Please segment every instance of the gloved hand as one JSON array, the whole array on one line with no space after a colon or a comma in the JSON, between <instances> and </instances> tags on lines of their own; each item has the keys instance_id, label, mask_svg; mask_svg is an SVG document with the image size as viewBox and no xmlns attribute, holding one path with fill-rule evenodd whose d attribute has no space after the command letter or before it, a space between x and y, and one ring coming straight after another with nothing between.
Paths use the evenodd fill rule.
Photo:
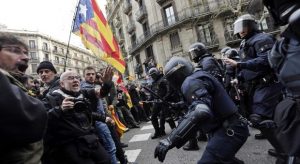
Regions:
<instances>
[{"instance_id":1,"label":"gloved hand","mask_svg":"<svg viewBox=\"0 0 300 164\"><path fill-rule=\"evenodd\" d=\"M156 146L154 154L154 158L158 157L158 160L161 162L163 162L168 151L171 147L171 143L169 139L168 138L166 139L161 140L157 146Z\"/></svg>"}]
</instances>

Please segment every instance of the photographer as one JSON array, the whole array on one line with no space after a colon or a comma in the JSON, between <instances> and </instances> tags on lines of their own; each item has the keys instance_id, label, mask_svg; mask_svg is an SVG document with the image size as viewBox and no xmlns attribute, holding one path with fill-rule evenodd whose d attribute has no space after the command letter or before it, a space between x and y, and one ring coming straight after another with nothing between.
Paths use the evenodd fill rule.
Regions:
<instances>
[{"instance_id":1,"label":"photographer","mask_svg":"<svg viewBox=\"0 0 300 164\"><path fill-rule=\"evenodd\" d=\"M76 73L72 71L68 71L63 73L60 78L60 89L54 91L49 95L47 97L53 108L48 111L49 119L48 128L44 139L45 151L43 159L43 163L111 163L107 153L100 143L96 135L93 126L95 120L106 122L110 120L104 115L100 115L94 112L97 107L97 103L98 99L103 97L107 94L110 87L109 85L111 80L112 75L111 68L108 67L103 77L105 83L101 89L80 90L80 76Z\"/></svg>"}]
</instances>

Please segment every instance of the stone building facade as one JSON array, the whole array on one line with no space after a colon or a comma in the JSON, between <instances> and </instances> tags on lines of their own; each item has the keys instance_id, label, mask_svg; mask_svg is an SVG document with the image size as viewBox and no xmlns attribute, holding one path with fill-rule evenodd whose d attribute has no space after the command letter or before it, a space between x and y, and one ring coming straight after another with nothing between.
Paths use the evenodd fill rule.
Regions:
<instances>
[{"instance_id":1,"label":"stone building facade","mask_svg":"<svg viewBox=\"0 0 300 164\"><path fill-rule=\"evenodd\" d=\"M250 0L159 0L107 0L106 13L107 11L107 19L119 43L127 63L127 74L139 78L145 77L149 66L153 62L159 67L164 66L168 59L174 56L181 56L189 58L187 50L191 44L198 41L204 43L217 58L221 49L226 46L238 47L240 41L237 37L233 35L233 23L239 15L246 13ZM266 32L277 34L281 31L275 28L270 17L266 11L265 17L259 23L260 28ZM140 74L143 76L136 76Z\"/></svg>"}]
</instances>

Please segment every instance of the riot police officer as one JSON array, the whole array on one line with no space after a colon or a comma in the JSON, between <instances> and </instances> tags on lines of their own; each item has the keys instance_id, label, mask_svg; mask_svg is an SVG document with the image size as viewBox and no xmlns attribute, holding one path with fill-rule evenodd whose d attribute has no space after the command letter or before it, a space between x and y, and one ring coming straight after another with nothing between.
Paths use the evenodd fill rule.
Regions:
<instances>
[{"instance_id":1,"label":"riot police officer","mask_svg":"<svg viewBox=\"0 0 300 164\"><path fill-rule=\"evenodd\" d=\"M246 93L247 92L243 87L242 85L238 85L234 80L236 77L237 73L237 69L229 64L225 64L224 84L224 86L227 92L232 99L239 108L240 114L241 114L246 117L248 113L246 108L246 104L244 102L245 97L247 96ZM224 58L222 59L227 58L234 60L238 62L240 61L240 57L237 50L233 48L227 47L226 47L221 50L222 57Z\"/></svg>"},{"instance_id":2,"label":"riot police officer","mask_svg":"<svg viewBox=\"0 0 300 164\"><path fill-rule=\"evenodd\" d=\"M245 142L249 134L247 124L241 115L237 113L238 110L234 103L228 95L222 85L211 75L204 71L200 70L193 72L194 70L192 64L188 61L181 57L172 57L165 66L164 72L167 80L176 88L181 90L187 103L189 106L189 112L184 117L181 123L171 133L167 138L160 141L155 150L154 156L163 161L166 155L167 151L175 147L180 148L197 129L201 129L211 136L208 142L206 149L203 153L202 157L198 163L244 163L235 158L235 155L240 148Z\"/></svg>"},{"instance_id":3,"label":"riot police officer","mask_svg":"<svg viewBox=\"0 0 300 164\"><path fill-rule=\"evenodd\" d=\"M166 134L165 131L165 127L164 125L166 120L172 129L176 127L174 120L169 115L168 111L168 107L156 97L152 95L152 100L156 101L153 105L151 119L151 121L155 131L154 135L150 138L154 139L157 138ZM157 94L162 99L166 100L169 94L170 89L169 88L168 83L164 77L156 67L152 67L149 71L149 75L153 80L151 88L153 92ZM158 115L160 118L160 123L158 123ZM168 116L167 121L166 119L166 116Z\"/></svg>"},{"instance_id":4,"label":"riot police officer","mask_svg":"<svg viewBox=\"0 0 300 164\"><path fill-rule=\"evenodd\" d=\"M197 63L197 69L202 69L200 70L206 71L212 75L216 78L222 83L223 74L222 67L209 51L208 51L206 47L203 43L199 42L196 42L189 47L189 54L193 62Z\"/></svg>"},{"instance_id":5,"label":"riot police officer","mask_svg":"<svg viewBox=\"0 0 300 164\"><path fill-rule=\"evenodd\" d=\"M250 107L251 111L250 120L255 128L259 129L277 151L278 152L282 152L282 149L274 135L274 124L271 123L276 105L280 100L282 96L281 92L282 88L281 84L277 82L276 76L270 66L267 57L268 53L271 49L275 42L275 39L270 35L259 31L257 24L253 16L249 14L246 14L239 17L234 23L234 34L242 39L239 52L241 57L241 63L234 60L227 58L224 61L225 63L237 68L239 70L237 78L240 83L244 83L247 87Z\"/></svg>"},{"instance_id":6,"label":"riot police officer","mask_svg":"<svg viewBox=\"0 0 300 164\"><path fill-rule=\"evenodd\" d=\"M285 97L283 101L279 103L275 111L274 120L277 125L277 137L286 153L290 156L300 156L300 143L298 139L300 136L300 124L299 126L300 114L296 112L299 111L300 90L299 92L300 85L300 81L299 77L300 73L299 69L300 59L299 55L300 51L299 44L300 46L300 8L299 1L295 0L290 0L286 1L280 0L264 0L264 5L268 8L269 12L274 19L276 24L282 26L287 25L287 27L283 33L281 34L282 38L276 42L269 56L269 61L272 68L276 71L278 78L283 84L286 89L285 92ZM288 162L292 163L291 161Z\"/></svg>"}]
</instances>

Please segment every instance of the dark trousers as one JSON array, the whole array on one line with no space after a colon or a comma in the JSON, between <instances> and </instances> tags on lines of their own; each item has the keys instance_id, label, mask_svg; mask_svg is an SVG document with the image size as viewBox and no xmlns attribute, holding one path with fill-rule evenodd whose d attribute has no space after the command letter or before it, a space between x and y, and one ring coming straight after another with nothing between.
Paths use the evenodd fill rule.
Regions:
<instances>
[{"instance_id":1,"label":"dark trousers","mask_svg":"<svg viewBox=\"0 0 300 164\"><path fill-rule=\"evenodd\" d=\"M110 164L110 157L102 145L99 142L97 148L90 149L84 144L86 143L79 143L75 141L58 147L51 152L51 154L44 154L43 159L43 164L57 164L59 163L68 164ZM89 150L88 152L84 152L84 150Z\"/></svg>"},{"instance_id":2,"label":"dark trousers","mask_svg":"<svg viewBox=\"0 0 300 164\"><path fill-rule=\"evenodd\" d=\"M155 103L157 104L154 104L152 112L151 121L153 126L155 130L155 133L159 133L165 130L165 125L164 127L165 122L165 118L163 113L161 114L159 113L164 111L162 109L164 106L161 104ZM160 124L158 121L158 116L160 120Z\"/></svg>"},{"instance_id":3,"label":"dark trousers","mask_svg":"<svg viewBox=\"0 0 300 164\"><path fill-rule=\"evenodd\" d=\"M118 107L116 108L120 108L120 109L123 114L125 120L127 124L133 126L137 125L137 123L134 119L133 115L132 114L126 106L120 106L122 107Z\"/></svg>"},{"instance_id":4,"label":"dark trousers","mask_svg":"<svg viewBox=\"0 0 300 164\"><path fill-rule=\"evenodd\" d=\"M249 131L247 125L244 124L238 121L238 122L233 125L230 126L231 129L234 130L234 135L230 136L226 134L226 129L222 126L218 129L212 133L210 134L210 138L208 142L205 150L201 158L198 162L198 164L218 163L227 164L232 164L236 163L234 159L235 159L235 155L241 147L246 141L249 135Z\"/></svg>"},{"instance_id":5,"label":"dark trousers","mask_svg":"<svg viewBox=\"0 0 300 164\"><path fill-rule=\"evenodd\" d=\"M115 126L108 126L111 133L111 135L115 143L116 149L116 156L120 162L122 164L123 164L127 163L126 156L125 158L125 153L121 146L121 142L119 136L118 136L116 131Z\"/></svg>"}]
</instances>

